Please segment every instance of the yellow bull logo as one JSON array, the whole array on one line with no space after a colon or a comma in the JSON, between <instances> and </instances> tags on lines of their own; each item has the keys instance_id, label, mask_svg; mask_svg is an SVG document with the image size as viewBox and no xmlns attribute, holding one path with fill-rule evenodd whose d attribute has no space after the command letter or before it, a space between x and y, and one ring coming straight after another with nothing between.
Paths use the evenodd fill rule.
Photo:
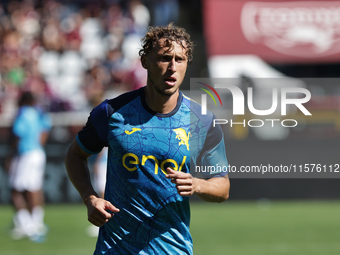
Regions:
<instances>
[{"instance_id":1,"label":"yellow bull logo","mask_svg":"<svg viewBox=\"0 0 340 255\"><path fill-rule=\"evenodd\" d=\"M189 150L189 137L191 136L191 132L188 132L188 135L185 130L181 128L178 128L173 130L176 134L175 140L176 139L180 140L179 145L178 143L179 147L181 145L186 145L188 152Z\"/></svg>"}]
</instances>

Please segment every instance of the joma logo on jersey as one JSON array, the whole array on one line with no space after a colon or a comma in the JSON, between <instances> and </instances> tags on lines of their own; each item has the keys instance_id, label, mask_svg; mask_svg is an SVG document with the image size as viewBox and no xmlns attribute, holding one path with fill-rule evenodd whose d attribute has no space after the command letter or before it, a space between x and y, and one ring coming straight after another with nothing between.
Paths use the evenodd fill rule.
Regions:
<instances>
[{"instance_id":1,"label":"joma logo on jersey","mask_svg":"<svg viewBox=\"0 0 340 255\"><path fill-rule=\"evenodd\" d=\"M166 168L170 166L173 170L177 171L181 171L186 161L187 156L184 156L180 165L173 159L166 159L160 162L161 161L154 156L152 155L143 155L140 161L139 157L133 153L126 153L122 158L122 163L124 167L125 168L129 171L132 172L136 170L137 170L137 166L140 165L144 166L148 160L153 162L154 164L154 173L158 175L158 169L160 168L163 173L167 175Z\"/></svg>"},{"instance_id":2,"label":"joma logo on jersey","mask_svg":"<svg viewBox=\"0 0 340 255\"><path fill-rule=\"evenodd\" d=\"M181 145L185 145L188 151L189 151L189 137L191 136L191 132L188 132L188 135L185 130L181 128L178 128L173 130L176 134L175 140L176 139L180 140L181 141L177 144L180 146Z\"/></svg>"},{"instance_id":3,"label":"joma logo on jersey","mask_svg":"<svg viewBox=\"0 0 340 255\"><path fill-rule=\"evenodd\" d=\"M125 133L128 135L130 135L138 131L142 131L141 130L140 128L132 128L132 130L131 131L127 130L125 130Z\"/></svg>"}]
</instances>

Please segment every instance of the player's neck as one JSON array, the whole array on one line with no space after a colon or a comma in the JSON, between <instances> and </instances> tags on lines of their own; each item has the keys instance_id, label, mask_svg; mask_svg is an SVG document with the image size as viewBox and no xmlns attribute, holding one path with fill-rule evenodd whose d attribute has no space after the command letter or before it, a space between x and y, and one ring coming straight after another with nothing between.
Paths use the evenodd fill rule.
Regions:
<instances>
[{"instance_id":1,"label":"player's neck","mask_svg":"<svg viewBox=\"0 0 340 255\"><path fill-rule=\"evenodd\" d=\"M158 113L166 114L171 112L176 107L179 94L178 90L173 94L170 96L166 96L162 95L151 89L147 86L144 90L145 96L145 100L148 107L152 110Z\"/></svg>"}]
</instances>

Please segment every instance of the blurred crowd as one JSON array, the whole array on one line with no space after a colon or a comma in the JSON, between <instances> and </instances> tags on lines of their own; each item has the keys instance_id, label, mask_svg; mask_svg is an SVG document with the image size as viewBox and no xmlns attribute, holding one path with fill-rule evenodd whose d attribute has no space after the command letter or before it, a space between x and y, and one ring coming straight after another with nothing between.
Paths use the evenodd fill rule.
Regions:
<instances>
[{"instance_id":1,"label":"blurred crowd","mask_svg":"<svg viewBox=\"0 0 340 255\"><path fill-rule=\"evenodd\" d=\"M140 64L138 53L141 44L140 39L145 33L149 25L163 25L178 18L178 2L174 0L87 1L65 1L47 0L41 1L24 0L20 1L8 1L0 5L0 114L12 114L15 110L14 104L22 91L31 91L38 96L38 103L48 111L52 112L63 111L76 111L90 107L92 101L110 91L125 91L138 88L145 85L146 73Z\"/></svg>"}]
</instances>

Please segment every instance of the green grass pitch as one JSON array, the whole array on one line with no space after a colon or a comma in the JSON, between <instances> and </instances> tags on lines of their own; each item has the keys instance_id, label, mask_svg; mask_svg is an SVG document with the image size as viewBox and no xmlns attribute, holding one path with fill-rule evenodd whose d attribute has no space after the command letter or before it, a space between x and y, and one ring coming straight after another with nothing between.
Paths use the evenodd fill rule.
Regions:
<instances>
[{"instance_id":1,"label":"green grass pitch","mask_svg":"<svg viewBox=\"0 0 340 255\"><path fill-rule=\"evenodd\" d=\"M229 201L221 204L201 203L192 203L191 212L192 216L191 229L194 241L194 255L279 255L283 254L296 255L340 255L340 201L290 201L272 202L266 201L254 202L233 202ZM0 205L0 255L46 255L79 255L92 254L95 245L96 239L87 236L85 232L89 224L86 219L86 206L80 205L46 205L46 222L50 230L45 243L33 243L28 240L13 241L8 235L13 211L10 206Z\"/></svg>"}]
</instances>

